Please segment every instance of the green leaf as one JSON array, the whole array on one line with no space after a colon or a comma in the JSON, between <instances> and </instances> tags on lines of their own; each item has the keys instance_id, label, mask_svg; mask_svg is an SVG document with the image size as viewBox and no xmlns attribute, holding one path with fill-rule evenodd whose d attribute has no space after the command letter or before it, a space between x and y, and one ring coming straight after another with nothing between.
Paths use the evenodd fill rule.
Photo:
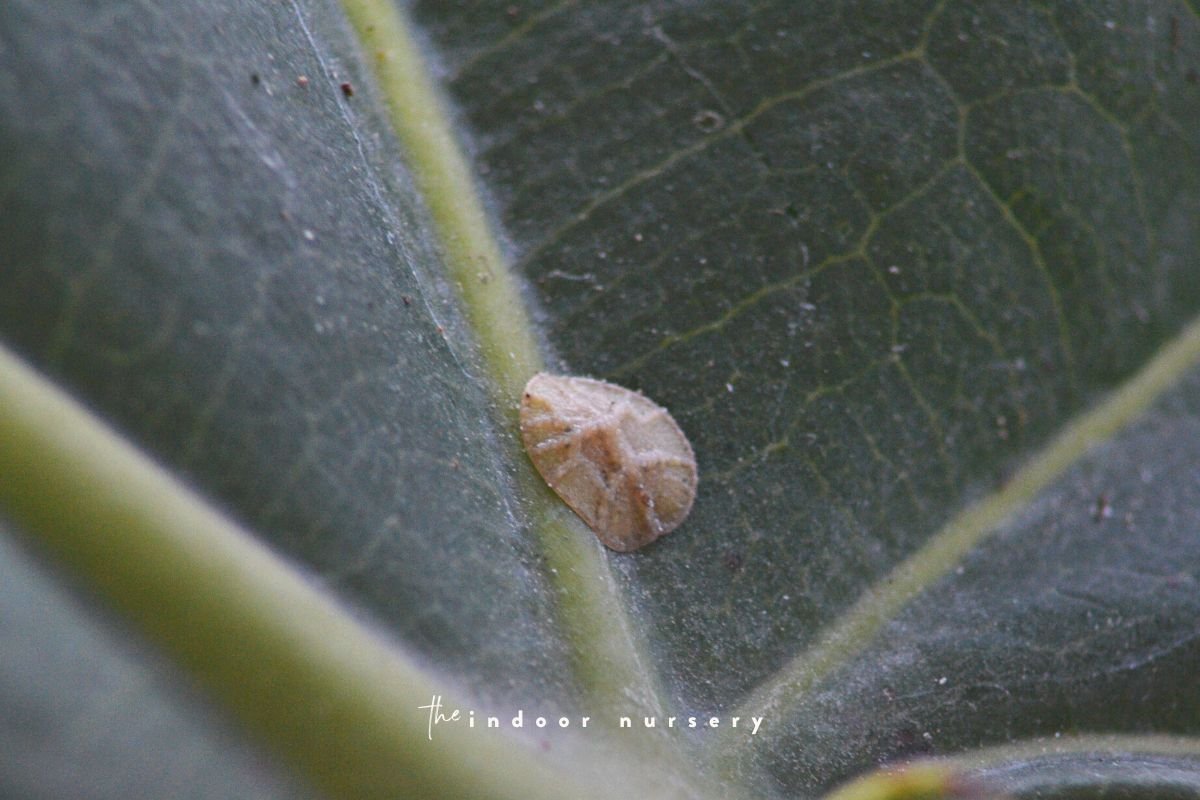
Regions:
<instances>
[{"instance_id":1,"label":"green leaf","mask_svg":"<svg viewBox=\"0 0 1200 800\"><path fill-rule=\"evenodd\" d=\"M1200 128L1200 13L1188 2L628 4L418 2L401 12L382 0L158 6L15 1L0 7L0 740L0 784L26 796L132 796L176 786L199 796L621 797L818 796L885 763L939 755L934 794L972 784L1011 794L1196 795L1200 790L1200 524L1195 479L1200 411ZM701 469L698 505L680 530L630 556L606 552L533 473L517 443L514 408L522 382L544 366L635 387L670 409L694 443ZM427 723L430 696L504 721L500 731ZM898 796L913 786L868 780L844 791ZM719 730L662 730L688 717L721 719ZM655 731L618 729L619 716L659 718Z\"/></svg>"}]
</instances>

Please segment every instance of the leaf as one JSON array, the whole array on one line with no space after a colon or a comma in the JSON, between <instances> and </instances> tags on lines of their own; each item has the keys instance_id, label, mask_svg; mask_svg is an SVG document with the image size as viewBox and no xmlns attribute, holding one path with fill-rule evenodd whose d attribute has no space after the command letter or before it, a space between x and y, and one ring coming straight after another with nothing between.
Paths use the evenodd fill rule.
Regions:
<instances>
[{"instance_id":1,"label":"leaf","mask_svg":"<svg viewBox=\"0 0 1200 800\"><path fill-rule=\"evenodd\" d=\"M0 408L4 582L0 685L38 730L0 779L31 794L62 794L62 764L83 762L77 784L122 797L160 773L206 794L289 795L307 779L336 794L356 779L426 781L420 796L630 794L609 775L616 759L639 795L650 780L664 796L814 796L891 760L931 754L1005 792L1195 792L1198 754L1196 585L1200 568L1192 486L1200 335L1194 327L1200 208L1196 8L1182 2L964 4L929 2L843 4L415 4L406 22L383 3L77 7L10 2L0 12L0 296L2 340L199 494L155 472L22 368L5 369L0 396L30 401ZM541 362L642 390L669 409L692 439L702 471L696 510L682 528L636 555L608 555L535 479L515 442L515 391ZM499 732L429 743L415 698L431 685L483 713L597 717L593 730ZM614 729L619 714L722 718L721 730L650 736ZM115 721L121 770L94 756ZM209 569L207 551L250 565L236 576ZM43 406L95 447L71 450ZM81 679L82 712L71 718L57 701ZM766 717L756 737L728 727L733 715ZM138 540L173 558L114 558ZM130 464L127 489L103 481L108 463ZM219 634L244 617L245 656ZM130 534L93 509L131 508ZM281 630L304 631L305 646L269 644ZM105 708L114 680L134 688ZM312 664L321 690L297 689Z\"/></svg>"},{"instance_id":2,"label":"leaf","mask_svg":"<svg viewBox=\"0 0 1200 800\"><path fill-rule=\"evenodd\" d=\"M4 614L0 621L4 645L0 663L0 702L5 710L0 738L7 759L2 780L6 795L25 797L107 797L125 791L142 796L250 797L261 798L307 796L295 782L286 780L264 760L192 691L181 687L169 667L129 641L116 624L66 587L56 586L11 539L14 533L6 524L0 544L0 576L4 590Z\"/></svg>"}]
</instances>

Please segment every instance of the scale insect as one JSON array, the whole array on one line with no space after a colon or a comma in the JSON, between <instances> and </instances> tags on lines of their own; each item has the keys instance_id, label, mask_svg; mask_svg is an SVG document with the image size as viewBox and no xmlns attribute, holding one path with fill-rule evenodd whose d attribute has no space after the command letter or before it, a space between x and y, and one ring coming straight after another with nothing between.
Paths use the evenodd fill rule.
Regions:
<instances>
[{"instance_id":1,"label":"scale insect","mask_svg":"<svg viewBox=\"0 0 1200 800\"><path fill-rule=\"evenodd\" d=\"M539 373L526 384L520 404L520 432L530 460L547 484L589 525L604 545L621 553L636 550L679 526L691 510L697 489L697 467L691 444L668 412L639 393L599 380Z\"/></svg>"}]
</instances>

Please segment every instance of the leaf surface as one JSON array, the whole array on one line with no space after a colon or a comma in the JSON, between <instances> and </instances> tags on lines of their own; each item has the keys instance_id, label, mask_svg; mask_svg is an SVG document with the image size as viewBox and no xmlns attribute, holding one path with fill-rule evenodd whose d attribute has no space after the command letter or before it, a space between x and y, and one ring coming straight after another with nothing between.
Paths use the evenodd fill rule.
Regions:
<instances>
[{"instance_id":1,"label":"leaf surface","mask_svg":"<svg viewBox=\"0 0 1200 800\"><path fill-rule=\"evenodd\" d=\"M406 50L371 3L210 4L186 8L10 3L0 13L0 297L2 340L307 577L434 679L488 709L596 716L608 733L527 731L514 737L582 776L604 769L579 743L615 742L645 775L667 762L664 795L726 782L761 796L814 796L887 760L941 754L1016 793L1124 785L1134 795L1196 786L1197 666L1196 382L1200 189L1200 21L1187 2L927 3L415 4L404 13L423 49ZM699 501L684 527L635 555L605 554L533 479L516 443L513 382L540 363L636 388L668 408L691 438L701 468ZM671 756L613 728L618 712L723 718L726 728L668 737ZM428 120L465 154L476 183L439 182L439 158L413 144ZM58 647L91 654L109 617L89 613L76 626L54 629ZM423 70L436 75L447 103L415 102L396 87ZM185 718L204 703L182 694L154 701ZM67 582L34 543L37 581ZM731 715L766 717L756 737L728 729ZM155 638L112 670L145 671ZM482 310L516 281L509 317ZM0 587L5 607L26 608L17 579ZM4 778L36 786L42 761ZM80 603L59 591L46 605L64 615ZM24 686L29 669L7 662L2 679ZM57 719L42 686L33 717ZM1089 756L1130 768L1087 773Z\"/></svg>"}]
</instances>

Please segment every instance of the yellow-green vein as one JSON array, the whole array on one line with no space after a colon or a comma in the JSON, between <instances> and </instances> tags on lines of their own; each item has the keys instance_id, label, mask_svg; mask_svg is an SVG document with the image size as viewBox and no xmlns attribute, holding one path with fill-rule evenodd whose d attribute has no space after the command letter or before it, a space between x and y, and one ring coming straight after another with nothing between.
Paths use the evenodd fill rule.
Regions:
<instances>
[{"instance_id":1,"label":"yellow-green vein","mask_svg":"<svg viewBox=\"0 0 1200 800\"><path fill-rule=\"evenodd\" d=\"M1017 741L937 759L937 763L952 766L959 770L979 770L1019 761L1026 762L1033 759L1079 755L1096 757L1145 756L1178 757L1193 759L1200 757L1200 737L1157 734L1084 734L1043 737Z\"/></svg>"},{"instance_id":2,"label":"yellow-green vein","mask_svg":"<svg viewBox=\"0 0 1200 800\"><path fill-rule=\"evenodd\" d=\"M882 627L908 602L951 570L973 548L1024 507L1097 444L1108 440L1128 425L1200 361L1200 317L1167 343L1145 367L1096 407L1074 420L1020 469L1002 489L967 508L936 533L922 548L900 564L821 634L813 646L782 668L776 675L752 692L736 713L743 716L764 716L767 720L780 719L800 703L817 684L868 647ZM712 744L719 754L725 748L739 746L736 740L719 739ZM735 759L738 753L728 752L718 757Z\"/></svg>"},{"instance_id":3,"label":"yellow-green vein","mask_svg":"<svg viewBox=\"0 0 1200 800\"><path fill-rule=\"evenodd\" d=\"M519 288L494 236L471 171L454 134L449 117L409 25L391 0L343 0L344 6L366 52L420 192L426 202L449 272L459 288L472 327L477 333L485 364L498 394L497 405L508 412L502 422L515 431L515 407L525 383L543 364ZM662 711L662 701L640 640L624 609L603 551L574 515L545 486L519 456L521 482L518 489L534 500L530 517L558 589L561 626L574 653L578 677L588 693L589 710L598 714Z\"/></svg>"},{"instance_id":4,"label":"yellow-green vein","mask_svg":"<svg viewBox=\"0 0 1200 800\"><path fill-rule=\"evenodd\" d=\"M351 798L503 798L597 796L581 776L567 776L549 769L524 748L505 737L474 734L463 726L441 726L430 741L419 720L433 693L450 694L453 688L435 683L413 666L413 660L363 627L336 600L307 582L295 568L276 556L10 352L0 346L0 504L6 518L35 539L39 551L88 580L88 586L182 666L241 723L329 796Z\"/></svg>"},{"instance_id":5,"label":"yellow-green vein","mask_svg":"<svg viewBox=\"0 0 1200 800\"><path fill-rule=\"evenodd\" d=\"M1117 768L1125 780L1147 778L1146 788L1160 786L1157 775L1128 771L1131 764L1120 761L1150 757L1193 758L1200 754L1200 738L1160 735L1083 735L1038 738L968 752L953 756L927 759L885 767L850 781L826 795L824 800L909 800L939 798L1005 796L1016 788L1010 785L990 785L979 773L990 768L1011 766L1015 762L1026 765L1036 759L1053 759L1057 761L1072 756L1082 756L1088 759L1088 771L1094 773L1097 757ZM1048 775L1051 785L1058 786L1063 773L1059 764ZM1031 788L1026 782L1024 794Z\"/></svg>"}]
</instances>

